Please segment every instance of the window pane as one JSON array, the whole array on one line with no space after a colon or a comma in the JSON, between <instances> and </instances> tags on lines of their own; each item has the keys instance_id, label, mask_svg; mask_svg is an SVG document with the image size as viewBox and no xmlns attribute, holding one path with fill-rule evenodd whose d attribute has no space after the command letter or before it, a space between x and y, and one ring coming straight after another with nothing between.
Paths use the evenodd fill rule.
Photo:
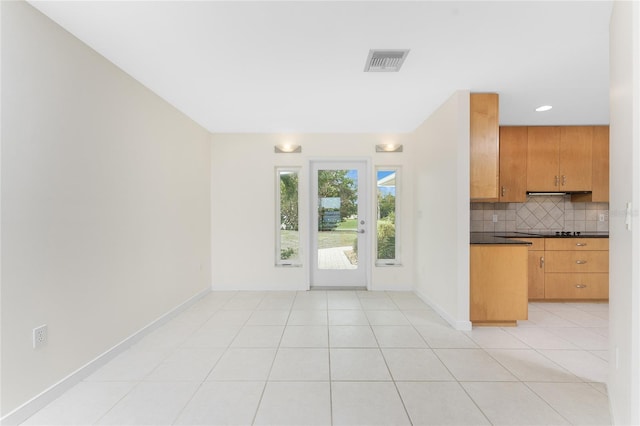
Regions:
<instances>
[{"instance_id":1,"label":"window pane","mask_svg":"<svg viewBox=\"0 0 640 426\"><path fill-rule=\"evenodd\" d=\"M398 178L398 169L378 169L376 174L377 182L377 260L396 260L396 204L397 200L396 185ZM393 264L396 262L387 262Z\"/></svg>"},{"instance_id":2,"label":"window pane","mask_svg":"<svg viewBox=\"0 0 640 426\"><path fill-rule=\"evenodd\" d=\"M358 174L357 170L344 169L340 170L318 170L317 178L318 186L318 230L317 234L318 260L318 269L358 269L358 235L357 230L358 214Z\"/></svg>"},{"instance_id":3,"label":"window pane","mask_svg":"<svg viewBox=\"0 0 640 426\"><path fill-rule=\"evenodd\" d=\"M279 236L278 247L279 251L278 258L280 264L294 264L299 263L300 254L299 251L300 244L299 227L299 214L298 201L299 175L296 170L288 170L280 169L278 172L280 192L279 193Z\"/></svg>"}]
</instances>

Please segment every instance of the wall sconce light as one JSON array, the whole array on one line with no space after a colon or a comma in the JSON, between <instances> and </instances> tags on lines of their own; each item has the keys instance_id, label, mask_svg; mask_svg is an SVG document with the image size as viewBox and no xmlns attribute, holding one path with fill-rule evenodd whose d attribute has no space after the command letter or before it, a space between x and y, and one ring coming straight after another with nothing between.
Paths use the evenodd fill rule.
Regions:
<instances>
[{"instance_id":1,"label":"wall sconce light","mask_svg":"<svg viewBox=\"0 0 640 426\"><path fill-rule=\"evenodd\" d=\"M376 152L392 153L403 152L403 145L401 144L394 144L388 143L390 144L377 144L376 147Z\"/></svg>"},{"instance_id":2,"label":"wall sconce light","mask_svg":"<svg viewBox=\"0 0 640 426\"><path fill-rule=\"evenodd\" d=\"M275 145L274 148L274 152L277 153L301 153L302 147L301 149L301 145L287 144L283 144L279 145Z\"/></svg>"}]
</instances>

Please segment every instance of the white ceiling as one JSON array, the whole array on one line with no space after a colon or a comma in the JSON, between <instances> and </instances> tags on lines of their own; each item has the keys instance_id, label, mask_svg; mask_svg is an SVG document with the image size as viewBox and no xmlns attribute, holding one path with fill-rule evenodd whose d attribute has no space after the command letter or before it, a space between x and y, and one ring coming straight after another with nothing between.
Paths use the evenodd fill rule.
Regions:
<instances>
[{"instance_id":1,"label":"white ceiling","mask_svg":"<svg viewBox=\"0 0 640 426\"><path fill-rule=\"evenodd\" d=\"M217 1L103 1L30 1L31 4L211 132L403 132L413 130L457 89L500 93L500 124L608 124L608 32L611 2L587 1L484 2L382 1L271 2ZM370 48L411 49L400 73L364 73L364 64ZM534 108L545 103L555 106L550 112L536 113Z\"/></svg>"}]
</instances>

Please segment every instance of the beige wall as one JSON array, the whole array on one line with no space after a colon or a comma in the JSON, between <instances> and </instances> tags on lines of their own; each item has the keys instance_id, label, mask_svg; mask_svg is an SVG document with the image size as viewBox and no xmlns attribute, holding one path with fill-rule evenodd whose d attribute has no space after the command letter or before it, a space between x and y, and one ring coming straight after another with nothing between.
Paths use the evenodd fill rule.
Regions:
<instances>
[{"instance_id":1,"label":"beige wall","mask_svg":"<svg viewBox=\"0 0 640 426\"><path fill-rule=\"evenodd\" d=\"M415 164L414 178L415 218L414 232L415 236L415 251L417 272L415 286L416 293L433 306L446 319L458 329L469 329L471 325L469 321L469 131L470 124L469 91L458 91L415 131L415 157L420 159Z\"/></svg>"},{"instance_id":2,"label":"beige wall","mask_svg":"<svg viewBox=\"0 0 640 426\"><path fill-rule=\"evenodd\" d=\"M610 115L611 143L610 226L610 312L609 394L614 423L619 425L640 424L640 390L640 282L640 224L638 213L640 202L640 131L639 127L640 103L640 4L636 2L615 1L610 28ZM625 222L627 202L632 202L631 230L627 229Z\"/></svg>"},{"instance_id":3,"label":"beige wall","mask_svg":"<svg viewBox=\"0 0 640 426\"><path fill-rule=\"evenodd\" d=\"M2 2L2 59L1 260L2 416L10 412L167 312L210 286L210 134L27 4L25 2ZM37 350L32 349L32 328L47 323L49 328L49 345Z\"/></svg>"},{"instance_id":4,"label":"beige wall","mask_svg":"<svg viewBox=\"0 0 640 426\"><path fill-rule=\"evenodd\" d=\"M212 254L213 290L305 290L309 288L309 164L312 159L328 160L347 157L369 160L372 168L370 179L376 181L372 170L377 166L401 166L403 175L401 205L402 217L399 224L402 242L402 266L370 268L371 290L411 290L413 283L413 246L412 213L413 209L411 173L416 153L411 135L353 134L215 134L212 145ZM276 210L275 205L275 168L279 166L295 166L301 168L300 211L303 266L299 267L275 267ZM391 141L404 144L404 153L375 153L375 144ZM274 145L288 142L302 145L302 154L274 154ZM375 198L375 187L371 187L371 195ZM376 213L372 209L370 218ZM370 249L373 253L373 240Z\"/></svg>"}]
</instances>

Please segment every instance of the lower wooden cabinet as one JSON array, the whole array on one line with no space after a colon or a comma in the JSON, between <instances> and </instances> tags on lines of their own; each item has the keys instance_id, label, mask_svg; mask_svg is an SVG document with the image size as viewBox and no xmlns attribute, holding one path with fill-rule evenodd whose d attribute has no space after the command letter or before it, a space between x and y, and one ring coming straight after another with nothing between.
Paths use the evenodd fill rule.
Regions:
<instances>
[{"instance_id":1,"label":"lower wooden cabinet","mask_svg":"<svg viewBox=\"0 0 640 426\"><path fill-rule=\"evenodd\" d=\"M608 251L550 251L546 250L546 273L561 272L590 273L588 272L608 272Z\"/></svg>"},{"instance_id":2,"label":"lower wooden cabinet","mask_svg":"<svg viewBox=\"0 0 640 426\"><path fill-rule=\"evenodd\" d=\"M528 299L533 301L540 300L606 300L609 296L609 242L607 238L518 238L513 239L530 242L528 254Z\"/></svg>"},{"instance_id":3,"label":"lower wooden cabinet","mask_svg":"<svg viewBox=\"0 0 640 426\"><path fill-rule=\"evenodd\" d=\"M609 299L609 293L608 273L546 273L546 287L545 294L547 299Z\"/></svg>"},{"instance_id":4,"label":"lower wooden cabinet","mask_svg":"<svg viewBox=\"0 0 640 426\"><path fill-rule=\"evenodd\" d=\"M527 277L528 245L500 245L471 245L470 250L470 319L474 325L516 325L516 320L524 320L528 318Z\"/></svg>"}]
</instances>

